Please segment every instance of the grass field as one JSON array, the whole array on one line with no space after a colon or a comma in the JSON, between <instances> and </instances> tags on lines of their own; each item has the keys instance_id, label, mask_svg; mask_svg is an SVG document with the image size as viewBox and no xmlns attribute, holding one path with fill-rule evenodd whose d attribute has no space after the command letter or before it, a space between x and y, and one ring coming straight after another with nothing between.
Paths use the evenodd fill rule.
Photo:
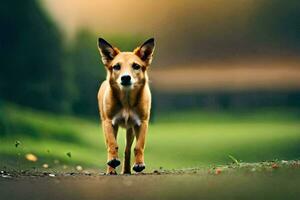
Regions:
<instances>
[{"instance_id":1,"label":"grass field","mask_svg":"<svg viewBox=\"0 0 300 200\"><path fill-rule=\"evenodd\" d=\"M300 159L300 117L299 112L292 110L276 109L266 109L261 111L225 112L193 111L182 113L167 113L156 117L155 121L150 126L147 142L145 158L148 172L158 168L169 169L176 169L218 165L233 162L229 155L240 161L249 162L255 162L267 160L281 160ZM84 169L89 168L105 170L106 155L102 132L98 120L90 120L66 116L62 116L30 110L12 105L6 104L1 106L0 127L0 167L24 168L41 168L44 163L48 164L51 169L74 169L76 165L81 165ZM26 153L33 153L38 157L38 161L33 163L28 161L24 158ZM120 131L118 139L121 152L124 148L124 131ZM21 141L17 148L15 142ZM66 156L69 151L72 156ZM123 157L122 151L119 157Z\"/></svg>"}]
</instances>

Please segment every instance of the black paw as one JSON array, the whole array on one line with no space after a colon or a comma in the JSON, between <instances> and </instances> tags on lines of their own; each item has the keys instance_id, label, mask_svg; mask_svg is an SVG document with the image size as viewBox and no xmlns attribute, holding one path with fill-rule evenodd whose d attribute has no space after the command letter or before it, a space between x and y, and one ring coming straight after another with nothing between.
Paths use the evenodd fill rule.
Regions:
<instances>
[{"instance_id":1,"label":"black paw","mask_svg":"<svg viewBox=\"0 0 300 200\"><path fill-rule=\"evenodd\" d=\"M108 160L107 165L108 165L113 168L115 168L120 165L121 162L120 161L116 159L113 159L109 161Z\"/></svg>"},{"instance_id":2,"label":"black paw","mask_svg":"<svg viewBox=\"0 0 300 200\"><path fill-rule=\"evenodd\" d=\"M144 170L145 168L145 164L134 164L133 169L135 172L140 172Z\"/></svg>"}]
</instances>

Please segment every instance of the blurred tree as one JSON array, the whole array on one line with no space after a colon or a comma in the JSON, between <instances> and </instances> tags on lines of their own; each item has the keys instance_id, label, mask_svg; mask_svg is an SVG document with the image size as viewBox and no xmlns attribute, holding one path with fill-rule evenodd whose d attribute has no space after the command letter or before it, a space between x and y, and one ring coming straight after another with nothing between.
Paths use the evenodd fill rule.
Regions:
<instances>
[{"instance_id":1,"label":"blurred tree","mask_svg":"<svg viewBox=\"0 0 300 200\"><path fill-rule=\"evenodd\" d=\"M76 35L73 43L70 49L68 58L71 65L74 71L74 86L77 90L77 97L74 101L73 110L75 114L87 115L91 115L95 116L98 115L97 102L97 93L101 82L105 79L106 75L105 69L101 62L99 54L97 48L97 37L86 30L80 30Z\"/></svg>"},{"instance_id":2,"label":"blurred tree","mask_svg":"<svg viewBox=\"0 0 300 200\"><path fill-rule=\"evenodd\" d=\"M0 77L0 98L5 100L40 109L55 111L66 111L70 105L70 88L68 88L70 77L68 74L68 69L63 64L63 49L62 38L60 33L55 25L45 13L37 1L31 0L5 0L0 2L0 23L2 28L0 32L0 56L1 60Z\"/></svg>"},{"instance_id":3,"label":"blurred tree","mask_svg":"<svg viewBox=\"0 0 300 200\"><path fill-rule=\"evenodd\" d=\"M260 45L268 46L272 53L281 53L285 51L289 53L298 55L300 48L300 0L288 0L290 1L274 0L270 1L261 1L257 9L256 15L254 18L251 34L258 38L258 41Z\"/></svg>"}]
</instances>

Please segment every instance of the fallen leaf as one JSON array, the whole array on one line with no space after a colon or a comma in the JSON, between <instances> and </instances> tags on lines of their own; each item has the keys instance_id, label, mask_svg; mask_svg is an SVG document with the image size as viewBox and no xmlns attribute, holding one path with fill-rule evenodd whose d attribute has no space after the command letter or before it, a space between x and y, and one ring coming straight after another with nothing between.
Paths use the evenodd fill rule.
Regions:
<instances>
[{"instance_id":1,"label":"fallen leaf","mask_svg":"<svg viewBox=\"0 0 300 200\"><path fill-rule=\"evenodd\" d=\"M71 152L67 152L66 154L70 159L72 157Z\"/></svg>"},{"instance_id":2,"label":"fallen leaf","mask_svg":"<svg viewBox=\"0 0 300 200\"><path fill-rule=\"evenodd\" d=\"M222 170L219 168L218 167L215 171L216 176L217 175L221 174Z\"/></svg>"},{"instance_id":3,"label":"fallen leaf","mask_svg":"<svg viewBox=\"0 0 300 200\"><path fill-rule=\"evenodd\" d=\"M275 169L279 168L279 167L275 162L273 165L272 163L272 168Z\"/></svg>"},{"instance_id":4,"label":"fallen leaf","mask_svg":"<svg viewBox=\"0 0 300 200\"><path fill-rule=\"evenodd\" d=\"M17 148L21 143L18 139L16 142L15 140L15 147Z\"/></svg>"},{"instance_id":5,"label":"fallen leaf","mask_svg":"<svg viewBox=\"0 0 300 200\"><path fill-rule=\"evenodd\" d=\"M33 155L35 154L30 153L28 154L26 154L25 157L28 161L35 162L38 160L37 156Z\"/></svg>"}]
</instances>

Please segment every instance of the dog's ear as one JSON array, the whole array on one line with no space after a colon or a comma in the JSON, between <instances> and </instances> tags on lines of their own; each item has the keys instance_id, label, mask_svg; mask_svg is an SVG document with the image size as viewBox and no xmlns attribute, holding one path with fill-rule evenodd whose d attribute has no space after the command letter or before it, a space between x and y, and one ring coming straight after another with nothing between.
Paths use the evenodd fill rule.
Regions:
<instances>
[{"instance_id":1,"label":"dog's ear","mask_svg":"<svg viewBox=\"0 0 300 200\"><path fill-rule=\"evenodd\" d=\"M134 53L142 59L140 60L143 60L146 64L147 62L147 65L151 64L153 54L155 47L154 38L150 38L139 47L134 50Z\"/></svg>"},{"instance_id":2,"label":"dog's ear","mask_svg":"<svg viewBox=\"0 0 300 200\"><path fill-rule=\"evenodd\" d=\"M115 48L102 38L98 38L98 47L100 54L101 55L103 64L106 65L120 52L117 48Z\"/></svg>"}]
</instances>

